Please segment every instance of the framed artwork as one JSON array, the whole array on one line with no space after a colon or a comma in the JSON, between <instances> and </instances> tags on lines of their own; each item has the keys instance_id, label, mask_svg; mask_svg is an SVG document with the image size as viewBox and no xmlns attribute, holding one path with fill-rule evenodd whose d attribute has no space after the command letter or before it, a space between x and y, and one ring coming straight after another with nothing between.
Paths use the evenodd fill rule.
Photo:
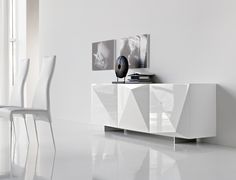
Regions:
<instances>
[{"instance_id":1,"label":"framed artwork","mask_svg":"<svg viewBox=\"0 0 236 180\"><path fill-rule=\"evenodd\" d=\"M146 34L141 34L143 35L138 35L126 38L123 38L117 41L117 49L118 53L116 53L120 56L125 56L128 60L129 64L129 68L145 68L149 67L149 59L150 35Z\"/></svg>"},{"instance_id":2,"label":"framed artwork","mask_svg":"<svg viewBox=\"0 0 236 180\"><path fill-rule=\"evenodd\" d=\"M92 69L93 71L104 70L110 70L114 69L115 51L116 51L115 47L116 41L114 40L108 40L106 41L96 42L92 43Z\"/></svg>"}]
</instances>

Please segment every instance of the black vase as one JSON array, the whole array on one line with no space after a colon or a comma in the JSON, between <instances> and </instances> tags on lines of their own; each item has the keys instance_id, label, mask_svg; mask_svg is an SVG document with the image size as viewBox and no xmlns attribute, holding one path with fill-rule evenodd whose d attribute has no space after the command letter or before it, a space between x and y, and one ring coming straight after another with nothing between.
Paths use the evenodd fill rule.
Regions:
<instances>
[{"instance_id":1,"label":"black vase","mask_svg":"<svg viewBox=\"0 0 236 180\"><path fill-rule=\"evenodd\" d=\"M119 56L116 61L115 66L115 73L118 79L119 78L125 78L128 72L129 66L127 58L124 56Z\"/></svg>"}]
</instances>

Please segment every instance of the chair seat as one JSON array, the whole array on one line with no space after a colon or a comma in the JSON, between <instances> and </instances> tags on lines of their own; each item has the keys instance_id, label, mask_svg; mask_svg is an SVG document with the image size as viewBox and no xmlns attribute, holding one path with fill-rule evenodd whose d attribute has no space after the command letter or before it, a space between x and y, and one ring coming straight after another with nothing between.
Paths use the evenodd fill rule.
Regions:
<instances>
[{"instance_id":1,"label":"chair seat","mask_svg":"<svg viewBox=\"0 0 236 180\"><path fill-rule=\"evenodd\" d=\"M40 109L29 108L13 107L9 107L5 108L0 108L0 118L7 118L9 119L11 114L13 114L13 117L23 117L23 115L33 115L35 120L39 120L48 122L49 120L49 114L48 110Z\"/></svg>"},{"instance_id":2,"label":"chair seat","mask_svg":"<svg viewBox=\"0 0 236 180\"><path fill-rule=\"evenodd\" d=\"M14 107L12 106L10 107L11 106L7 107L0 108L0 118L5 118L9 120L10 118L11 113L18 109L22 109L19 107ZM23 115L19 114L15 114L17 115L14 115L14 117L21 117L22 119Z\"/></svg>"},{"instance_id":3,"label":"chair seat","mask_svg":"<svg viewBox=\"0 0 236 180\"><path fill-rule=\"evenodd\" d=\"M49 113L47 110L39 109L28 108L14 107L7 107L3 108L0 108L0 118L3 118L10 119L10 115L13 114L13 117L16 118L23 118L23 115L28 115L26 114L33 115L35 120L48 121L49 121L48 117Z\"/></svg>"},{"instance_id":4,"label":"chair seat","mask_svg":"<svg viewBox=\"0 0 236 180\"><path fill-rule=\"evenodd\" d=\"M46 121L46 122L50 121L49 116L49 111L47 110L42 109L28 108L23 108L21 109L15 109L13 112L13 114L26 114L33 115L35 120Z\"/></svg>"},{"instance_id":5,"label":"chair seat","mask_svg":"<svg viewBox=\"0 0 236 180\"><path fill-rule=\"evenodd\" d=\"M0 105L0 108L5 108L10 106Z\"/></svg>"}]
</instances>

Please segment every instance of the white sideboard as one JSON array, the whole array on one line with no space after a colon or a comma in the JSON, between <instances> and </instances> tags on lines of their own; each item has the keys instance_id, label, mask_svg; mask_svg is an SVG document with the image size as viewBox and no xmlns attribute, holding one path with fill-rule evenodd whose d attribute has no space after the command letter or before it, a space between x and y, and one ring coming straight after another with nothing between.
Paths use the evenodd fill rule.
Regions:
<instances>
[{"instance_id":1,"label":"white sideboard","mask_svg":"<svg viewBox=\"0 0 236 180\"><path fill-rule=\"evenodd\" d=\"M212 137L216 135L216 84L193 84L188 84L91 84L91 100L92 122L102 124L105 126L154 134L189 139Z\"/></svg>"}]
</instances>

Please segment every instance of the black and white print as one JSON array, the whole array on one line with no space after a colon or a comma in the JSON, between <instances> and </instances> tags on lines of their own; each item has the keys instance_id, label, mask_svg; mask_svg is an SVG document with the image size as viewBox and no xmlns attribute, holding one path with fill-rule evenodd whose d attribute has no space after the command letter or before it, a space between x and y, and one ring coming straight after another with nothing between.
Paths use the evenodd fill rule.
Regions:
<instances>
[{"instance_id":1,"label":"black and white print","mask_svg":"<svg viewBox=\"0 0 236 180\"><path fill-rule=\"evenodd\" d=\"M92 44L92 70L96 71L99 70L109 70L114 69L115 50L115 40L110 40L106 41L96 42Z\"/></svg>"},{"instance_id":2,"label":"black and white print","mask_svg":"<svg viewBox=\"0 0 236 180\"><path fill-rule=\"evenodd\" d=\"M129 63L129 68L146 68L148 67L149 59L149 51L150 35L146 34L141 34L143 35L138 35L131 37L120 39L117 46L119 49L119 53L117 54L124 56L128 59Z\"/></svg>"}]
</instances>

